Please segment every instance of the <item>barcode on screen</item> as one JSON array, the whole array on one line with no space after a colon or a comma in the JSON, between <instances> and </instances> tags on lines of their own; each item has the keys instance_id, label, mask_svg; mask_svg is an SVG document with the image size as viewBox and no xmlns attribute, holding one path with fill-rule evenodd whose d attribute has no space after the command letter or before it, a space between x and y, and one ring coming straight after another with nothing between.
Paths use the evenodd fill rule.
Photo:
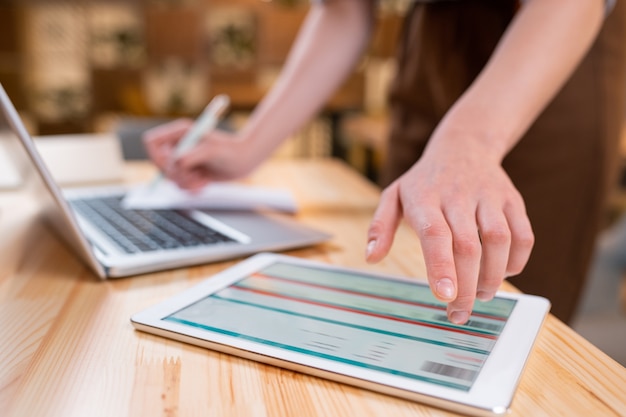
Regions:
<instances>
[{"instance_id":1,"label":"barcode on screen","mask_svg":"<svg viewBox=\"0 0 626 417\"><path fill-rule=\"evenodd\" d=\"M454 378L466 381L473 381L477 373L476 371L459 367L454 366L430 361L425 361L420 370L427 372Z\"/></svg>"},{"instance_id":2,"label":"barcode on screen","mask_svg":"<svg viewBox=\"0 0 626 417\"><path fill-rule=\"evenodd\" d=\"M470 319L465 325L471 328L490 331L490 332L494 332L498 333L502 330L503 324L501 323L488 323ZM445 322L449 321L446 315L439 315L435 317L435 320Z\"/></svg>"}]
</instances>

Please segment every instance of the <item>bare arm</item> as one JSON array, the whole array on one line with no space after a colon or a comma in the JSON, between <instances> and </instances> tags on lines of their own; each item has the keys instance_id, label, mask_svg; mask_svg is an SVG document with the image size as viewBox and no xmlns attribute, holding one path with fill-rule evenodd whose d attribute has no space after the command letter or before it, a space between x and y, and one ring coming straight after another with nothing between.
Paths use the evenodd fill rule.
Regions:
<instances>
[{"instance_id":1,"label":"bare arm","mask_svg":"<svg viewBox=\"0 0 626 417\"><path fill-rule=\"evenodd\" d=\"M530 0L525 3L506 32L487 65L472 85L450 110L433 134L423 155L411 169L385 190L369 230L367 258L372 262L382 259L389 251L398 222L403 216L419 236L431 289L438 298L448 303L448 316L456 323L466 323L476 297L485 300L491 299L504 278L521 272L530 255L534 238L523 199L502 168L501 162L570 75L593 41L602 23L603 0Z\"/></svg>"},{"instance_id":2,"label":"bare arm","mask_svg":"<svg viewBox=\"0 0 626 417\"><path fill-rule=\"evenodd\" d=\"M175 165L170 167L166 164L171 146L189 126L183 124L171 125L146 138L146 144L154 160L180 185L186 188L198 188L210 181L236 178L247 174L272 153L282 141L312 118L352 71L368 43L372 32L374 3L370 0L328 0L322 5L314 5L308 14L276 83L255 109L245 126L234 137L218 132L212 134L191 152L181 157Z\"/></svg>"},{"instance_id":3,"label":"bare arm","mask_svg":"<svg viewBox=\"0 0 626 417\"><path fill-rule=\"evenodd\" d=\"M250 138L256 151L260 151L264 157L286 137L300 127L316 113L354 69L371 36L373 20L373 5L371 1L357 0L336 0L313 6L293 46L287 61L276 84L255 110L249 122L240 135L244 138Z\"/></svg>"}]
</instances>

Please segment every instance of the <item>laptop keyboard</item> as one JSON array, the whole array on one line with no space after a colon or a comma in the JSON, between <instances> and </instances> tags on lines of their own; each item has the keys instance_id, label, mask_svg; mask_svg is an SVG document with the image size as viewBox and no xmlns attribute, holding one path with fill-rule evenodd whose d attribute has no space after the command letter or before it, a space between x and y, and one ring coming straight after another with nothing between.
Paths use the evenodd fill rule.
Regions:
<instances>
[{"instance_id":1,"label":"laptop keyboard","mask_svg":"<svg viewBox=\"0 0 626 417\"><path fill-rule=\"evenodd\" d=\"M146 252L159 250L180 248L236 241L225 235L196 221L178 210L131 210L121 207L122 196L112 196L74 200L69 203L79 213L95 225L128 253Z\"/></svg>"}]
</instances>

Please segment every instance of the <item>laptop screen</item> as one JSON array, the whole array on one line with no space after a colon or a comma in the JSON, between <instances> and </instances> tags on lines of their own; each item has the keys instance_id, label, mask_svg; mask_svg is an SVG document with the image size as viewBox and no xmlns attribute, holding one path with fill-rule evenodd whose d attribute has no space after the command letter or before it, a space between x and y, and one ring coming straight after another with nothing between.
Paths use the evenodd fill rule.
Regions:
<instances>
[{"instance_id":1,"label":"laptop screen","mask_svg":"<svg viewBox=\"0 0 626 417\"><path fill-rule=\"evenodd\" d=\"M21 188L32 195L40 205L42 213L48 222L52 223L54 227L63 237L102 278L105 274L104 269L96 259L91 249L91 245L82 234L72 211L63 197L62 193L38 152L32 139L2 85L0 83L0 149L13 164L12 175L18 179Z\"/></svg>"}]
</instances>

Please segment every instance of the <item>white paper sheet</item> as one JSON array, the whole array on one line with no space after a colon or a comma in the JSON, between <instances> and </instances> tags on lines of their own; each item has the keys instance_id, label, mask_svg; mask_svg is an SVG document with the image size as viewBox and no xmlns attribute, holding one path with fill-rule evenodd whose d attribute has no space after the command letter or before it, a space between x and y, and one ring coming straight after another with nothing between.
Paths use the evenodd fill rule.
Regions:
<instances>
[{"instance_id":1,"label":"white paper sheet","mask_svg":"<svg viewBox=\"0 0 626 417\"><path fill-rule=\"evenodd\" d=\"M198 192L193 193L179 188L173 182L163 179L156 184L148 183L137 186L128 192L122 203L125 208L132 209L209 209L232 210L252 210L267 209L293 213L297 212L297 205L291 193L287 190L244 185L236 183L222 182L210 184Z\"/></svg>"}]
</instances>

